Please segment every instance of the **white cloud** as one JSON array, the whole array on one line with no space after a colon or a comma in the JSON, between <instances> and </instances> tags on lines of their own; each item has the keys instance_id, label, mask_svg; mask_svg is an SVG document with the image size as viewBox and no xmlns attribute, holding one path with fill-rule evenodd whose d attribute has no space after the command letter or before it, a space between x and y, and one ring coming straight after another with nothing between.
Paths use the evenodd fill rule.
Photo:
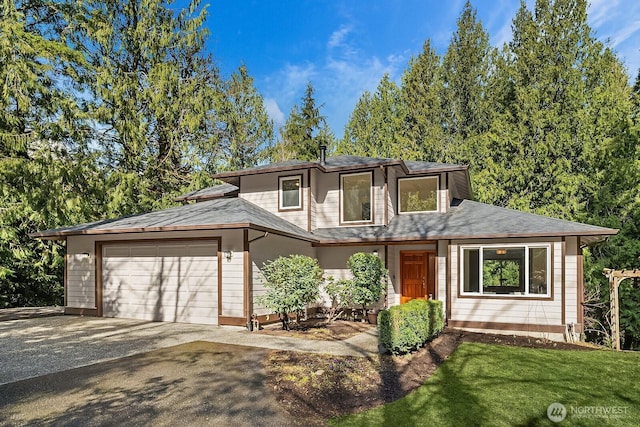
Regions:
<instances>
[{"instance_id":1,"label":"white cloud","mask_svg":"<svg viewBox=\"0 0 640 427\"><path fill-rule=\"evenodd\" d=\"M284 113L280 109L276 100L272 98L264 98L264 105L268 115L273 120L276 127L281 126L285 121Z\"/></svg>"},{"instance_id":2,"label":"white cloud","mask_svg":"<svg viewBox=\"0 0 640 427\"><path fill-rule=\"evenodd\" d=\"M619 8L620 0L592 0L589 5L588 9L588 13L589 19L594 27L598 27L607 21L611 19L611 18Z\"/></svg>"},{"instance_id":3,"label":"white cloud","mask_svg":"<svg viewBox=\"0 0 640 427\"><path fill-rule=\"evenodd\" d=\"M333 32L329 38L327 45L328 48L331 49L342 46L347 36L352 30L352 26L342 26L341 28Z\"/></svg>"},{"instance_id":4,"label":"white cloud","mask_svg":"<svg viewBox=\"0 0 640 427\"><path fill-rule=\"evenodd\" d=\"M640 29L640 19L635 21L631 22L616 31L611 37L611 41L613 48L621 44L631 37L635 33Z\"/></svg>"}]
</instances>

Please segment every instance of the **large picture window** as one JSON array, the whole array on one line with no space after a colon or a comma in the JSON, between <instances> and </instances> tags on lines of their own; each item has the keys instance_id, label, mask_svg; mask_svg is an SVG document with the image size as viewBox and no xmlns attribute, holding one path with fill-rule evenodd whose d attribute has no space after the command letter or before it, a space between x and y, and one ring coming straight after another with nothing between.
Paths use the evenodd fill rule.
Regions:
<instances>
[{"instance_id":1,"label":"large picture window","mask_svg":"<svg viewBox=\"0 0 640 427\"><path fill-rule=\"evenodd\" d=\"M302 181L301 176L292 176L288 177L279 177L279 210L293 210L302 208Z\"/></svg>"},{"instance_id":2,"label":"large picture window","mask_svg":"<svg viewBox=\"0 0 640 427\"><path fill-rule=\"evenodd\" d=\"M372 221L372 172L367 172L357 174L341 175L341 222L346 223L359 223Z\"/></svg>"},{"instance_id":3,"label":"large picture window","mask_svg":"<svg viewBox=\"0 0 640 427\"><path fill-rule=\"evenodd\" d=\"M524 245L520 246L472 246L462 247L461 294L487 295L502 295L549 296L551 271L550 266L550 245Z\"/></svg>"},{"instance_id":4,"label":"large picture window","mask_svg":"<svg viewBox=\"0 0 640 427\"><path fill-rule=\"evenodd\" d=\"M438 199L437 195L438 185L438 177L419 177L417 178L403 178L398 181L398 204L400 213L419 212L430 212L438 210Z\"/></svg>"}]
</instances>

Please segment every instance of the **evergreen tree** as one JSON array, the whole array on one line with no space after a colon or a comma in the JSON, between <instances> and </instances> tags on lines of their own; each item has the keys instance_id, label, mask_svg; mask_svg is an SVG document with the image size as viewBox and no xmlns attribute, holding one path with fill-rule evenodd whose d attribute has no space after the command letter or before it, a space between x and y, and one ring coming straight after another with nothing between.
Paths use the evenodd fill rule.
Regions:
<instances>
[{"instance_id":1,"label":"evergreen tree","mask_svg":"<svg viewBox=\"0 0 640 427\"><path fill-rule=\"evenodd\" d=\"M115 214L131 213L143 209L166 206L173 195L189 186L193 180L192 172L211 169L208 163L219 153L215 103L220 91L218 74L210 57L203 53L206 30L202 27L206 16L206 7L198 12L199 1L193 0L187 8L175 14L163 0L91 1L83 3L81 12L73 15L77 30L74 34L74 43L82 49L90 64L84 77L90 82L91 93L94 99L91 111L98 123L96 137L101 146L107 164L112 167L109 176L110 195L109 212Z\"/></svg>"},{"instance_id":2,"label":"evergreen tree","mask_svg":"<svg viewBox=\"0 0 640 427\"><path fill-rule=\"evenodd\" d=\"M74 71L84 66L82 56L53 36L45 35L53 32L54 22L61 20L56 8L44 3L36 7L29 7L23 3L3 0L0 4L0 128L0 307L62 304L63 283L64 247L60 243L30 239L29 233L73 223L83 222L92 217L102 200L101 181L98 177L96 164L86 150L86 128L79 103L73 91L77 77Z\"/></svg>"},{"instance_id":3,"label":"evergreen tree","mask_svg":"<svg viewBox=\"0 0 640 427\"><path fill-rule=\"evenodd\" d=\"M221 168L225 170L235 170L254 166L264 157L264 153L270 148L273 137L273 122L269 117L264 106L262 97L253 86L253 79L249 74L245 65L241 65L237 72L232 75L230 81L224 83L224 92L221 98L221 105L219 109L220 120L222 128L221 145L223 152L223 164Z\"/></svg>"},{"instance_id":4,"label":"evergreen tree","mask_svg":"<svg viewBox=\"0 0 640 427\"><path fill-rule=\"evenodd\" d=\"M476 11L472 7L470 1L467 0L457 24L457 29L453 36L442 63L442 76L444 89L442 96L444 114L444 128L448 137L455 140L454 147L460 147L466 140L486 131L490 123L489 107L486 101L486 92L489 79L491 63L491 48L489 44L489 36L476 16ZM456 153L453 158L460 158L462 153Z\"/></svg>"},{"instance_id":5,"label":"evergreen tree","mask_svg":"<svg viewBox=\"0 0 640 427\"><path fill-rule=\"evenodd\" d=\"M590 114L601 108L589 94L601 87L604 71L600 66L603 54L601 45L593 39L586 21L586 2L582 0L538 0L533 14L523 2L513 22L514 37L504 53L505 66L501 71L503 100L495 104L507 106L498 119L492 121L492 128L485 136L491 158L486 164L495 169L476 176L476 194L483 201L568 219L578 219L592 191L589 187L597 168L590 158L593 147L609 137L616 124L605 123L600 127L594 127ZM501 188L501 194L493 192L493 188Z\"/></svg>"},{"instance_id":6,"label":"evergreen tree","mask_svg":"<svg viewBox=\"0 0 640 427\"><path fill-rule=\"evenodd\" d=\"M402 147L402 152L398 143L398 138L401 133L405 116L401 96L400 88L390 79L389 75L385 73L373 95L368 92L364 93L359 100L345 128L345 133L343 139L338 147L338 153L382 158L393 157L407 158L412 152L415 156L415 150L411 151L408 147Z\"/></svg>"},{"instance_id":7,"label":"evergreen tree","mask_svg":"<svg viewBox=\"0 0 640 427\"><path fill-rule=\"evenodd\" d=\"M416 57L411 60L402 77L402 99L404 115L404 122L402 131L399 135L405 159L409 159L442 162L448 162L457 157L455 148L445 140L443 131L444 113L442 106L443 86L440 59L431 45L428 39L423 46L423 51Z\"/></svg>"},{"instance_id":8,"label":"evergreen tree","mask_svg":"<svg viewBox=\"0 0 640 427\"><path fill-rule=\"evenodd\" d=\"M317 136L322 127L325 123L325 117L320 114L320 110L321 106L316 106L314 95L314 90L310 81L307 85L304 97L302 99L302 108L294 104L285 124L280 130L280 139L270 154L271 161L282 161L294 159L310 161L318 160L319 155L319 142Z\"/></svg>"}]
</instances>

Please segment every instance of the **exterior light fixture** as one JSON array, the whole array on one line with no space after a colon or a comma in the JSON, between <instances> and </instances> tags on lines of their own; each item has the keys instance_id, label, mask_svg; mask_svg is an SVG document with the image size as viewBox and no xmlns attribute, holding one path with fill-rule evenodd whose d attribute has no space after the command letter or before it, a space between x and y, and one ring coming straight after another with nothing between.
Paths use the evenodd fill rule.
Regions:
<instances>
[{"instance_id":1,"label":"exterior light fixture","mask_svg":"<svg viewBox=\"0 0 640 427\"><path fill-rule=\"evenodd\" d=\"M378 256L378 251L379 250L375 249L372 251L373 255Z\"/></svg>"},{"instance_id":2,"label":"exterior light fixture","mask_svg":"<svg viewBox=\"0 0 640 427\"><path fill-rule=\"evenodd\" d=\"M233 252L230 250L228 250L224 252L224 254L228 262L230 262L232 258Z\"/></svg>"}]
</instances>

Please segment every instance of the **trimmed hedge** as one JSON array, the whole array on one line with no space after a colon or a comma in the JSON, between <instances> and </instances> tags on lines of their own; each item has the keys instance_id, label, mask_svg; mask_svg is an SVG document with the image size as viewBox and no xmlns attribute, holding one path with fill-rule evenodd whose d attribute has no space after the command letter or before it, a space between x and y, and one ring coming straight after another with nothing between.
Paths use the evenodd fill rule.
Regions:
<instances>
[{"instance_id":1,"label":"trimmed hedge","mask_svg":"<svg viewBox=\"0 0 640 427\"><path fill-rule=\"evenodd\" d=\"M421 348L425 343L439 335L444 326L443 306L441 301L431 300L414 299L405 304L394 306L386 310L382 310L378 316L378 326L380 343L393 354L404 354Z\"/></svg>"}]
</instances>

